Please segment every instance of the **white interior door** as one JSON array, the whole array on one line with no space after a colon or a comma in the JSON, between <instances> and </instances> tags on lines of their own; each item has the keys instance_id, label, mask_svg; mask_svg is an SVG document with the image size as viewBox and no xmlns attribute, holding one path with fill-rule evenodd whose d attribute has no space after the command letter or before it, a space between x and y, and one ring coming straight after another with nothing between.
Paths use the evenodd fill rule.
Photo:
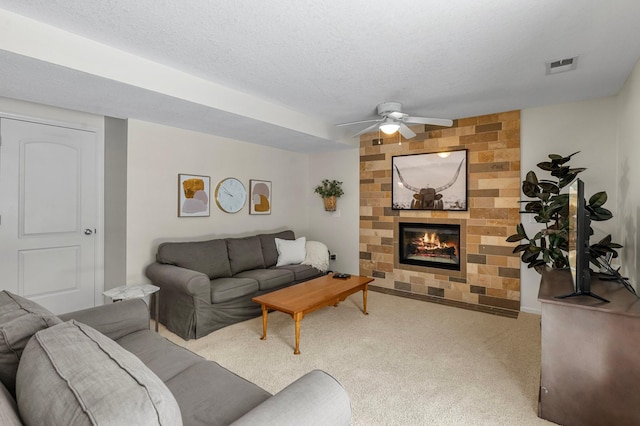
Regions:
<instances>
[{"instance_id":1,"label":"white interior door","mask_svg":"<svg viewBox=\"0 0 640 426\"><path fill-rule=\"evenodd\" d=\"M0 251L1 287L33 300L55 313L61 313L95 306L95 267L97 208L97 192L96 162L97 138L95 132L4 118L0 120Z\"/></svg>"}]
</instances>

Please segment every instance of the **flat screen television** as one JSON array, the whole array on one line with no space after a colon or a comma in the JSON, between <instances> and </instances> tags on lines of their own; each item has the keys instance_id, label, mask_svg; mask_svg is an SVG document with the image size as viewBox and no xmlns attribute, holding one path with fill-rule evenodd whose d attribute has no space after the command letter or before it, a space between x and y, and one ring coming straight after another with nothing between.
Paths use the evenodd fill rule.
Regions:
<instances>
[{"instance_id":1,"label":"flat screen television","mask_svg":"<svg viewBox=\"0 0 640 426\"><path fill-rule=\"evenodd\" d=\"M582 180L577 179L569 186L569 219L568 242L569 247L568 254L570 268L574 285L574 292L566 295L558 296L556 298L565 298L577 296L589 296L605 302L609 301L598 295L591 292L591 280L589 238L591 233L591 229L590 225L591 221L589 212L586 208L584 193L584 184Z\"/></svg>"}]
</instances>

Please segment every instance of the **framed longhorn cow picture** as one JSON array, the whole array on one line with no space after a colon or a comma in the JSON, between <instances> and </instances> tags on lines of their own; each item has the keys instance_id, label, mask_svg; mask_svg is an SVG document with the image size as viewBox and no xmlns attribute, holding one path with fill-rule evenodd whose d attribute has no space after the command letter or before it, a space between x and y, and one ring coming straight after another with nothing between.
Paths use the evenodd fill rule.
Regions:
<instances>
[{"instance_id":1,"label":"framed longhorn cow picture","mask_svg":"<svg viewBox=\"0 0 640 426\"><path fill-rule=\"evenodd\" d=\"M468 210L467 199L467 149L446 152L393 156L392 161L392 210L433 210L464 211Z\"/></svg>"}]
</instances>

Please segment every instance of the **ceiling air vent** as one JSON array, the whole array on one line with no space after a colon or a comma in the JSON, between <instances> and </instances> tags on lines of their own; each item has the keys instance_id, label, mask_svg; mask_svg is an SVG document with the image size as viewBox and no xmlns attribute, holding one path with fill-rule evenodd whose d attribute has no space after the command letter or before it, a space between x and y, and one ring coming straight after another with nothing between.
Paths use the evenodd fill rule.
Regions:
<instances>
[{"instance_id":1,"label":"ceiling air vent","mask_svg":"<svg viewBox=\"0 0 640 426\"><path fill-rule=\"evenodd\" d=\"M575 70L577 67L578 56L575 57L545 62L546 71L546 75L556 74L558 73Z\"/></svg>"}]
</instances>

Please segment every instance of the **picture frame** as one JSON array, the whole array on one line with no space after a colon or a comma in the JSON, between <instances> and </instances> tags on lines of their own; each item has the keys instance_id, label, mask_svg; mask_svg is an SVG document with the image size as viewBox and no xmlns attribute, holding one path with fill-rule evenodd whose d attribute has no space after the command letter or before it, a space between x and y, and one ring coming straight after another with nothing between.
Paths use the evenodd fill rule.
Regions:
<instances>
[{"instance_id":1,"label":"picture frame","mask_svg":"<svg viewBox=\"0 0 640 426\"><path fill-rule=\"evenodd\" d=\"M272 182L270 181L254 179L250 179L249 215L271 215L272 199Z\"/></svg>"},{"instance_id":2,"label":"picture frame","mask_svg":"<svg viewBox=\"0 0 640 426\"><path fill-rule=\"evenodd\" d=\"M442 152L405 155L392 157L392 210L430 210L453 211L468 211L467 158L467 149Z\"/></svg>"},{"instance_id":3,"label":"picture frame","mask_svg":"<svg viewBox=\"0 0 640 426\"><path fill-rule=\"evenodd\" d=\"M206 176L187 174L178 174L178 217L206 217L210 216L210 177Z\"/></svg>"}]
</instances>

